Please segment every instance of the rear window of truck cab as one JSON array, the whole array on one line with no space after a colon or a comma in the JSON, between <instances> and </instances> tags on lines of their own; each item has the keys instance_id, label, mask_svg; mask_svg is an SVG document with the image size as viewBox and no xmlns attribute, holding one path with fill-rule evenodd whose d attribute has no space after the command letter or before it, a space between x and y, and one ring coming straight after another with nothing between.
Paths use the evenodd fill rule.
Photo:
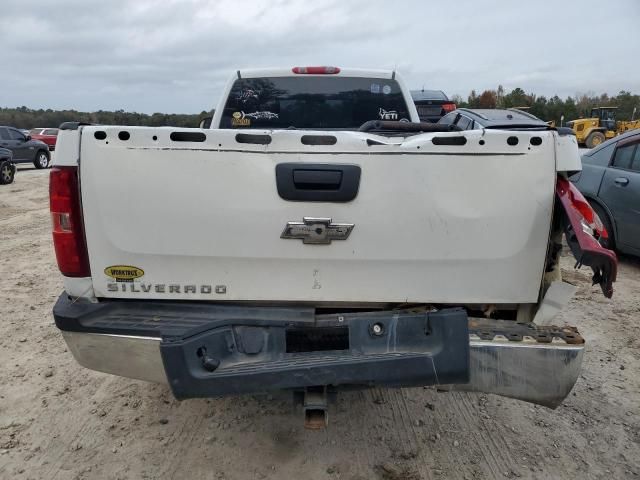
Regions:
<instances>
[{"instance_id":1,"label":"rear window of truck cab","mask_svg":"<svg viewBox=\"0 0 640 480\"><path fill-rule=\"evenodd\" d=\"M294 128L303 129L357 129L368 120L410 120L407 104L396 80L391 79L333 76L312 76L304 75L293 77L271 77L238 79L234 83L222 114L220 128L244 129L249 128L280 129Z\"/></svg>"}]
</instances>

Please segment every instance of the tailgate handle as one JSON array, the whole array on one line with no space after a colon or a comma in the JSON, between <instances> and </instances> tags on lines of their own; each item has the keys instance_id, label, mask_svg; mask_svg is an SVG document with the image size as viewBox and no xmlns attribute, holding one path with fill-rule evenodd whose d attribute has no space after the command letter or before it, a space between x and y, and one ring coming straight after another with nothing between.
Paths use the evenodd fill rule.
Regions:
<instances>
[{"instance_id":1,"label":"tailgate handle","mask_svg":"<svg viewBox=\"0 0 640 480\"><path fill-rule=\"evenodd\" d=\"M282 199L293 201L347 202L354 199L358 193L361 171L359 165L328 164L289 163L281 163L276 166L276 181L278 193Z\"/></svg>"},{"instance_id":2,"label":"tailgate handle","mask_svg":"<svg viewBox=\"0 0 640 480\"><path fill-rule=\"evenodd\" d=\"M339 189L342 179L342 171L338 170L322 170L300 169L293 170L293 181L296 188L306 190L335 190Z\"/></svg>"}]
</instances>

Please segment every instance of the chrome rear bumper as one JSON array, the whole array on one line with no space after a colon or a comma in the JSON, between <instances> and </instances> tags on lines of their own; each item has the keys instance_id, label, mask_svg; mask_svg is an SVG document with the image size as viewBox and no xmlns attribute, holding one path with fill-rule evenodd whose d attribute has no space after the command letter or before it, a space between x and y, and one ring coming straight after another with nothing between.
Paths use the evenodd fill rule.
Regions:
<instances>
[{"instance_id":1,"label":"chrome rear bumper","mask_svg":"<svg viewBox=\"0 0 640 480\"><path fill-rule=\"evenodd\" d=\"M521 400L554 408L558 407L569 394L576 382L580 373L584 349L584 344L576 345L552 342L547 344L521 342L472 340L470 342L470 383L465 385L454 385L453 389L490 393Z\"/></svg>"},{"instance_id":2,"label":"chrome rear bumper","mask_svg":"<svg viewBox=\"0 0 640 480\"><path fill-rule=\"evenodd\" d=\"M77 362L84 367L93 370L110 374L157 383L168 383L160 353L160 338L76 332L70 331L62 331L63 337Z\"/></svg>"},{"instance_id":3,"label":"chrome rear bumper","mask_svg":"<svg viewBox=\"0 0 640 480\"><path fill-rule=\"evenodd\" d=\"M539 343L532 341L515 342L504 339L482 340L472 335L470 339L470 383L447 386L453 390L464 390L496 394L554 408L560 405L572 389L580 373L585 344L568 344L564 342ZM159 383L168 383L161 355L160 338L62 331L64 338L75 359L86 368L116 375Z\"/></svg>"}]
</instances>

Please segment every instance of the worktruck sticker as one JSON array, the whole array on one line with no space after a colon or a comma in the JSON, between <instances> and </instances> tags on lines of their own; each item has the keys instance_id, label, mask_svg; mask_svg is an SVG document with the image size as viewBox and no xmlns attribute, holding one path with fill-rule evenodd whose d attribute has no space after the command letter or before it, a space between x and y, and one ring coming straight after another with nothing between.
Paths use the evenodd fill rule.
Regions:
<instances>
[{"instance_id":1,"label":"worktruck sticker","mask_svg":"<svg viewBox=\"0 0 640 480\"><path fill-rule=\"evenodd\" d=\"M123 265L113 265L115 266L110 266L104 269L104 273L108 276L113 278L117 282L134 282L132 281L139 278L144 275L144 271L138 267Z\"/></svg>"}]
</instances>

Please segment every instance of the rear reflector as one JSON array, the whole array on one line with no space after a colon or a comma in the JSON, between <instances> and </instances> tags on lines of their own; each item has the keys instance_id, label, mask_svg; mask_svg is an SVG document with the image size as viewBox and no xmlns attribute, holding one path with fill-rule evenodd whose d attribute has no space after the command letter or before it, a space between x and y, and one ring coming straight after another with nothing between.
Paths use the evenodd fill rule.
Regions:
<instances>
[{"instance_id":1,"label":"rear reflector","mask_svg":"<svg viewBox=\"0 0 640 480\"><path fill-rule=\"evenodd\" d=\"M443 110L448 113L452 111L456 110L457 107L455 103L446 103L442 105Z\"/></svg>"},{"instance_id":2,"label":"rear reflector","mask_svg":"<svg viewBox=\"0 0 640 480\"><path fill-rule=\"evenodd\" d=\"M340 72L340 68L331 66L310 66L306 67L293 67L291 71L295 74L337 74Z\"/></svg>"},{"instance_id":3,"label":"rear reflector","mask_svg":"<svg viewBox=\"0 0 640 480\"><path fill-rule=\"evenodd\" d=\"M59 268L62 274L69 277L90 277L90 271L80 201L77 167L56 167L51 170L50 177L50 209L52 221L52 230L54 247Z\"/></svg>"}]
</instances>

